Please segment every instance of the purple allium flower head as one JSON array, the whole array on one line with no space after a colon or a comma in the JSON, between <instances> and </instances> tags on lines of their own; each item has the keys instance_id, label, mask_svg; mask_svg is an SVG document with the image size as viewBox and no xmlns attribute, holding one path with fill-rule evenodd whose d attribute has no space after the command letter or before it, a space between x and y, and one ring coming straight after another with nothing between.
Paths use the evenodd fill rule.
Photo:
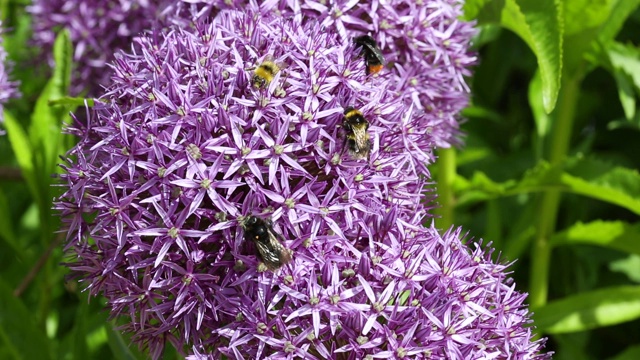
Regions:
<instances>
[{"instance_id":1,"label":"purple allium flower head","mask_svg":"<svg viewBox=\"0 0 640 360\"><path fill-rule=\"evenodd\" d=\"M107 84L110 77L110 72L106 64L113 60L113 55L120 49L128 49L134 36L157 25L179 22L188 23L189 13L180 1L166 0L34 0L32 5L28 8L33 16L35 42L47 52L52 48L57 32L60 28L68 28L74 47L73 59L75 66L72 93L76 95L88 90L91 96L102 90L101 85Z\"/></svg>"},{"instance_id":2,"label":"purple allium flower head","mask_svg":"<svg viewBox=\"0 0 640 360\"><path fill-rule=\"evenodd\" d=\"M11 68L10 64L7 61L7 54L3 46L3 41L2 34L3 32L2 23L0 20L0 123L4 120L3 110L4 112L3 106L10 98L14 98L20 96L17 88L18 82L10 81L9 76ZM0 133L2 133L1 129Z\"/></svg>"},{"instance_id":3,"label":"purple allium flower head","mask_svg":"<svg viewBox=\"0 0 640 360\"><path fill-rule=\"evenodd\" d=\"M67 251L73 255L69 265L92 293L106 296L114 316L127 316L135 341L148 346L153 358L159 358L166 341L194 357L344 359L394 357L472 358L471 354L486 354L487 358L534 358L542 343L532 341L524 299L505 278L504 266L492 263L479 249L470 253L455 232L439 236L435 229L421 226L427 214L422 201L427 149L421 135L410 131L414 114L386 77L367 77L359 52L350 41L342 41L335 27L322 28L321 22L293 17L275 18L252 12L220 11L212 22L189 28L172 28L140 37L132 54L119 53L114 64L114 82L90 113L89 122L70 130L81 138L64 165L65 192L56 204L68 226ZM274 271L267 271L241 226L249 215L273 221L269 231L280 235L293 260ZM364 132L371 143L370 156L356 160L345 149L344 109L350 106L360 110L370 125ZM253 86L256 74L268 80L263 88Z\"/></svg>"}]
</instances>

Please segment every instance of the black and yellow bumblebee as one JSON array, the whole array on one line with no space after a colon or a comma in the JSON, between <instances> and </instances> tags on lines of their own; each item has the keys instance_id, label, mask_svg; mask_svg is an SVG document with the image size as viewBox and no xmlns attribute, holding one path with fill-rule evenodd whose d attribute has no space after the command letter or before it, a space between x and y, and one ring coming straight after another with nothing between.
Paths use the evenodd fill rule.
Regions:
<instances>
[{"instance_id":1,"label":"black and yellow bumblebee","mask_svg":"<svg viewBox=\"0 0 640 360\"><path fill-rule=\"evenodd\" d=\"M239 222L244 232L245 240L253 242L256 247L260 260L264 263L267 269L274 271L291 261L291 252L282 245L284 237L273 230L271 222L254 216L249 216Z\"/></svg>"},{"instance_id":2,"label":"black and yellow bumblebee","mask_svg":"<svg viewBox=\"0 0 640 360\"><path fill-rule=\"evenodd\" d=\"M265 59L254 71L251 81L252 87L257 90L262 89L268 86L271 82L277 73L284 67L284 63L276 63L273 58L273 57L269 55Z\"/></svg>"},{"instance_id":3,"label":"black and yellow bumblebee","mask_svg":"<svg viewBox=\"0 0 640 360\"><path fill-rule=\"evenodd\" d=\"M365 60L366 68L366 75L375 74L381 71L385 64L385 59L382 53L375 40L371 36L367 35L363 35L355 38L353 40L356 46L362 47L361 53Z\"/></svg>"},{"instance_id":4,"label":"black and yellow bumblebee","mask_svg":"<svg viewBox=\"0 0 640 360\"><path fill-rule=\"evenodd\" d=\"M342 125L345 132L345 144L351 156L356 159L368 159L371 146L371 142L368 133L369 124L360 111L352 107L347 107L344 111L344 119Z\"/></svg>"}]
</instances>

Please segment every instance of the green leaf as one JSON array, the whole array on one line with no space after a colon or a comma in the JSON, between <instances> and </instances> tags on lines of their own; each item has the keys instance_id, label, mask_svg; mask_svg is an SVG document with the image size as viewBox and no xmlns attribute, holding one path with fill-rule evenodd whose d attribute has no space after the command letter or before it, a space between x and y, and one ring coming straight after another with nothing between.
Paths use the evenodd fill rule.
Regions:
<instances>
[{"instance_id":1,"label":"green leaf","mask_svg":"<svg viewBox=\"0 0 640 360\"><path fill-rule=\"evenodd\" d=\"M89 359L88 353L89 354L87 342L87 331L86 320L89 314L87 310L88 306L86 302L81 302L77 308L77 314L73 330L74 334L73 339L73 354L74 358L79 359Z\"/></svg>"},{"instance_id":2,"label":"green leaf","mask_svg":"<svg viewBox=\"0 0 640 360\"><path fill-rule=\"evenodd\" d=\"M80 107L84 107L85 105L89 107L94 107L95 100L91 98L71 97L66 96L58 99L54 99L49 101L49 106L64 106L68 108L74 109Z\"/></svg>"},{"instance_id":3,"label":"green leaf","mask_svg":"<svg viewBox=\"0 0 640 360\"><path fill-rule=\"evenodd\" d=\"M622 286L618 287L607 288L579 294L555 301L535 310L534 319L536 326L544 332L550 334L574 332L618 324L640 318L640 286Z\"/></svg>"},{"instance_id":4,"label":"green leaf","mask_svg":"<svg viewBox=\"0 0 640 360\"><path fill-rule=\"evenodd\" d=\"M608 57L613 75L618 86L619 96L627 119L631 120L635 117L636 104L635 95L633 89L640 91L640 51L633 46L629 46L614 42L609 42L605 47L605 51Z\"/></svg>"},{"instance_id":5,"label":"green leaf","mask_svg":"<svg viewBox=\"0 0 640 360\"><path fill-rule=\"evenodd\" d=\"M73 48L68 29L64 29L59 32L54 44L53 53L55 65L52 79L54 80L54 88L56 92L53 95L57 97L67 96L71 80L71 73L73 61Z\"/></svg>"},{"instance_id":6,"label":"green leaf","mask_svg":"<svg viewBox=\"0 0 640 360\"><path fill-rule=\"evenodd\" d=\"M609 264L609 269L613 272L618 272L623 274L627 276L632 282L640 283L640 256L633 254L625 258L612 261Z\"/></svg>"},{"instance_id":7,"label":"green leaf","mask_svg":"<svg viewBox=\"0 0 640 360\"><path fill-rule=\"evenodd\" d=\"M640 2L639 0L570 0L565 3L565 29L564 68L569 73L584 72L585 68L583 62L585 58L596 58L596 64L602 62L602 45L611 42L616 36L622 27L625 21L635 10ZM625 98L623 106L629 107L629 100Z\"/></svg>"},{"instance_id":8,"label":"green leaf","mask_svg":"<svg viewBox=\"0 0 640 360\"><path fill-rule=\"evenodd\" d=\"M609 16L598 32L598 39L602 42L607 42L613 40L616 36L629 16L637 9L640 4L640 0L618 0L613 2L611 10L609 12Z\"/></svg>"},{"instance_id":9,"label":"green leaf","mask_svg":"<svg viewBox=\"0 0 640 360\"><path fill-rule=\"evenodd\" d=\"M565 36L574 35L587 30L600 27L609 17L615 1L609 0L568 0L564 2L564 26Z\"/></svg>"},{"instance_id":10,"label":"green leaf","mask_svg":"<svg viewBox=\"0 0 640 360\"><path fill-rule=\"evenodd\" d=\"M68 118L68 108L50 106L48 102L67 96L70 79L72 46L67 30L59 32L54 45L54 58L56 62L53 75L38 98L32 117L30 132L31 136L31 143L34 151L36 168L41 172L40 177L50 177L56 164L59 151L60 140L62 136L62 127L64 120Z\"/></svg>"},{"instance_id":11,"label":"green leaf","mask_svg":"<svg viewBox=\"0 0 640 360\"><path fill-rule=\"evenodd\" d=\"M640 359L640 345L634 345L636 346L631 346L626 349L621 353L614 357L609 359L610 360L635 360Z\"/></svg>"},{"instance_id":12,"label":"green leaf","mask_svg":"<svg viewBox=\"0 0 640 360\"><path fill-rule=\"evenodd\" d=\"M550 243L554 246L576 244L588 244L601 246L619 250L627 253L640 254L640 223L634 224L629 224L622 221L610 221L598 220L588 223L584 223L580 222L561 232L557 233L550 239Z\"/></svg>"},{"instance_id":13,"label":"green leaf","mask_svg":"<svg viewBox=\"0 0 640 360\"><path fill-rule=\"evenodd\" d=\"M14 359L31 360L43 360L50 359L50 352L48 340L43 332L34 325L33 320L33 315L21 301L13 295L13 291L9 287L1 278L0 281L0 337L4 346L12 353Z\"/></svg>"},{"instance_id":14,"label":"green leaf","mask_svg":"<svg viewBox=\"0 0 640 360\"><path fill-rule=\"evenodd\" d=\"M552 124L551 119L545 110L541 97L538 95L542 93L542 79L539 71L536 72L529 85L528 97L530 106L535 120L537 140L535 144L536 156L537 159L541 159L545 140L550 133Z\"/></svg>"},{"instance_id":15,"label":"green leaf","mask_svg":"<svg viewBox=\"0 0 640 360\"><path fill-rule=\"evenodd\" d=\"M565 28L564 67L565 75L578 78L582 77L585 71L584 62L585 55L593 48L600 28L608 18L613 6L613 0L570 0L565 2L564 20Z\"/></svg>"},{"instance_id":16,"label":"green leaf","mask_svg":"<svg viewBox=\"0 0 640 360\"><path fill-rule=\"evenodd\" d=\"M620 100L622 106L627 120L631 120L635 117L636 109L636 101L633 89L633 81L631 77L622 70L616 69L613 73L618 88L618 92Z\"/></svg>"},{"instance_id":17,"label":"green leaf","mask_svg":"<svg viewBox=\"0 0 640 360\"><path fill-rule=\"evenodd\" d=\"M548 114L554 109L557 99L561 82L563 53L563 44L562 5L559 0L498 0L494 1L476 0L465 3L465 15L468 19L477 18L480 24L489 23L498 23L504 27L511 30L523 39L531 49L537 58L542 81L542 100L545 110Z\"/></svg>"},{"instance_id":18,"label":"green leaf","mask_svg":"<svg viewBox=\"0 0 640 360\"><path fill-rule=\"evenodd\" d=\"M110 347L116 359L121 360L135 360L145 358L138 351L130 346L131 342L127 340L123 337L121 333L113 329L110 323L105 326L106 331L107 331L109 347Z\"/></svg>"},{"instance_id":19,"label":"green leaf","mask_svg":"<svg viewBox=\"0 0 640 360\"><path fill-rule=\"evenodd\" d=\"M30 190L34 195L37 194L36 188L37 189L33 159L32 149L27 134L15 118L8 112L4 110L4 125L6 129L8 138L24 179L25 179Z\"/></svg>"},{"instance_id":20,"label":"green leaf","mask_svg":"<svg viewBox=\"0 0 640 360\"><path fill-rule=\"evenodd\" d=\"M501 183L495 182L482 172L477 171L473 174L472 178L468 180L458 174L453 185L454 189L457 194L457 206L463 206L504 196L510 196L522 193L537 192L553 188L562 188L558 181L553 181L551 177L551 169L549 165L543 162L526 172L523 178L519 181L511 180Z\"/></svg>"},{"instance_id":21,"label":"green leaf","mask_svg":"<svg viewBox=\"0 0 640 360\"><path fill-rule=\"evenodd\" d=\"M480 13L486 5L492 2L494 0L468 0L464 2L463 11L464 9L464 19L468 21L475 19L480 15Z\"/></svg>"},{"instance_id":22,"label":"green leaf","mask_svg":"<svg viewBox=\"0 0 640 360\"><path fill-rule=\"evenodd\" d=\"M21 254L20 248L17 242L11 219L11 211L10 207L4 192L1 188L0 190L0 237L14 250L16 254Z\"/></svg>"},{"instance_id":23,"label":"green leaf","mask_svg":"<svg viewBox=\"0 0 640 360\"><path fill-rule=\"evenodd\" d=\"M520 181L510 180L503 183L496 183L481 172L476 172L469 181L458 174L453 186L457 196L457 206L462 206L503 196L510 196L522 193L535 192L551 189L556 189L578 194L621 206L635 213L640 215L640 174L635 170L612 166L593 159L577 158L567 162L564 169L557 167L551 167L548 163L542 162L532 169L526 172L524 176Z\"/></svg>"},{"instance_id":24,"label":"green leaf","mask_svg":"<svg viewBox=\"0 0 640 360\"><path fill-rule=\"evenodd\" d=\"M640 214L640 175L637 170L614 166L592 158L577 158L569 160L566 168L566 172L562 175L561 180L562 184L569 187L569 191L617 205L625 208L637 214Z\"/></svg>"}]
</instances>

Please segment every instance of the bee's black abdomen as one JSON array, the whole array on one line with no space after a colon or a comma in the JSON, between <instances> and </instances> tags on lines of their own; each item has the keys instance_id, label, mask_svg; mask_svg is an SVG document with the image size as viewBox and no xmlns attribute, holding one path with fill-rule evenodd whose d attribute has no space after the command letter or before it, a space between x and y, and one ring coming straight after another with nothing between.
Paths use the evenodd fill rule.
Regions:
<instances>
[{"instance_id":1,"label":"bee's black abdomen","mask_svg":"<svg viewBox=\"0 0 640 360\"><path fill-rule=\"evenodd\" d=\"M281 243L282 236L274 231L269 222L254 216L249 216L244 220L240 224L244 231L245 239L254 242L257 250L257 255L269 270L276 270L283 265L291 261L291 254Z\"/></svg>"},{"instance_id":2,"label":"bee's black abdomen","mask_svg":"<svg viewBox=\"0 0 640 360\"><path fill-rule=\"evenodd\" d=\"M354 38L354 43L358 46L362 47L362 55L364 56L366 65L366 74L377 73L383 69L385 63L385 59L382 53L375 40L371 36L367 35L365 35Z\"/></svg>"}]
</instances>

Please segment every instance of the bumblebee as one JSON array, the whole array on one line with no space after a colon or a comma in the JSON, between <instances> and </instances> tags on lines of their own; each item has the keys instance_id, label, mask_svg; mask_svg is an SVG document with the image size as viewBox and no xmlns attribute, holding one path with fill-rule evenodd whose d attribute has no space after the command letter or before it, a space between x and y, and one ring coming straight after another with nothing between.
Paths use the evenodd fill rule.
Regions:
<instances>
[{"instance_id":1,"label":"bumblebee","mask_svg":"<svg viewBox=\"0 0 640 360\"><path fill-rule=\"evenodd\" d=\"M257 90L262 89L268 86L275 76L285 64L275 63L272 56L267 56L263 62L255 69L251 81L252 87Z\"/></svg>"},{"instance_id":2,"label":"bumblebee","mask_svg":"<svg viewBox=\"0 0 640 360\"><path fill-rule=\"evenodd\" d=\"M343 127L345 132L345 144L351 156L356 159L363 159L368 158L371 146L371 142L367 131L369 127L369 124L360 111L351 107L347 107L344 111Z\"/></svg>"},{"instance_id":3,"label":"bumblebee","mask_svg":"<svg viewBox=\"0 0 640 360\"><path fill-rule=\"evenodd\" d=\"M257 255L269 270L274 271L291 261L291 252L282 245L284 238L273 230L270 222L254 216L249 216L239 223L244 232L245 239L254 243L257 249Z\"/></svg>"},{"instance_id":4,"label":"bumblebee","mask_svg":"<svg viewBox=\"0 0 640 360\"><path fill-rule=\"evenodd\" d=\"M366 75L375 74L381 71L385 64L385 60L383 55L376 42L372 37L367 35L357 37L353 39L354 42L358 47L362 47L361 55L365 57L366 71Z\"/></svg>"}]
</instances>

